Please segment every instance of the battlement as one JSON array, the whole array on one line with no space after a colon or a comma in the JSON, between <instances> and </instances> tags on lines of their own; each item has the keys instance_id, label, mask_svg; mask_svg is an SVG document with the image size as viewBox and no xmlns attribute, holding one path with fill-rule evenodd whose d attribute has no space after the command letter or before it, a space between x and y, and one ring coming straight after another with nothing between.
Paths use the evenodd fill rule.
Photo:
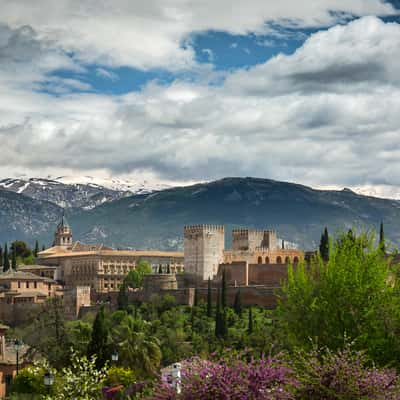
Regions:
<instances>
[{"instance_id":1,"label":"battlement","mask_svg":"<svg viewBox=\"0 0 400 400\"><path fill-rule=\"evenodd\" d=\"M224 233L224 226L218 225L206 224L202 224L200 225L194 225L184 226L184 234L198 234L206 232L204 231L220 233Z\"/></svg>"},{"instance_id":2,"label":"battlement","mask_svg":"<svg viewBox=\"0 0 400 400\"><path fill-rule=\"evenodd\" d=\"M232 236L241 236L246 237L250 235L261 235L276 234L276 231L272 230L252 229L240 229L237 228L232 230Z\"/></svg>"}]
</instances>

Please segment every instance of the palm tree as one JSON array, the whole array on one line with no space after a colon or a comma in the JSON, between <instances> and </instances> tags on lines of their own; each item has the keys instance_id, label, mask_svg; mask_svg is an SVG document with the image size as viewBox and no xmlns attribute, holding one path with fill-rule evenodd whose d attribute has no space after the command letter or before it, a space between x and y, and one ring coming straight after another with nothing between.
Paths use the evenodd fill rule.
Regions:
<instances>
[{"instance_id":1,"label":"palm tree","mask_svg":"<svg viewBox=\"0 0 400 400\"><path fill-rule=\"evenodd\" d=\"M122 365L133 369L144 378L155 376L161 361L161 353L159 340L155 337L146 333L144 322L135 320L132 316L129 315L124 318L119 326L115 328L113 333L114 339L120 348L121 360Z\"/></svg>"}]
</instances>

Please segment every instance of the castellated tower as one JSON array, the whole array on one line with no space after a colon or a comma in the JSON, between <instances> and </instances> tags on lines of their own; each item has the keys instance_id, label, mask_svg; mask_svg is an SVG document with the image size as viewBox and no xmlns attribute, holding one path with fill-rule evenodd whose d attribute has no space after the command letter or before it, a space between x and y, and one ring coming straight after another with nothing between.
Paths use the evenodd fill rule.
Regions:
<instances>
[{"instance_id":1,"label":"castellated tower","mask_svg":"<svg viewBox=\"0 0 400 400\"><path fill-rule=\"evenodd\" d=\"M223 262L223 258L225 246L224 230L224 226L208 225L196 225L192 226L184 226L184 257L185 273L191 274L203 279L204 280L211 279L217 274L219 264Z\"/></svg>"},{"instance_id":2,"label":"castellated tower","mask_svg":"<svg viewBox=\"0 0 400 400\"><path fill-rule=\"evenodd\" d=\"M63 212L62 218L56 229L55 236L54 244L55 246L59 246L67 248L72 246L72 231L65 217L64 213Z\"/></svg>"},{"instance_id":3,"label":"castellated tower","mask_svg":"<svg viewBox=\"0 0 400 400\"><path fill-rule=\"evenodd\" d=\"M234 229L232 232L232 250L237 251L254 251L259 248L270 249L274 249L278 248L278 243L277 236L275 231L265 230Z\"/></svg>"}]
</instances>

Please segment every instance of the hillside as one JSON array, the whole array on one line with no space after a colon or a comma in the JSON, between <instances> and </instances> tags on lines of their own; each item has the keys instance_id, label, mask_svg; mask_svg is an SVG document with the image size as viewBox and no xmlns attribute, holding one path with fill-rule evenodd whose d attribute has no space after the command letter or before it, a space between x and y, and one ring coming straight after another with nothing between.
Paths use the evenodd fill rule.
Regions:
<instances>
[{"instance_id":1,"label":"hillside","mask_svg":"<svg viewBox=\"0 0 400 400\"><path fill-rule=\"evenodd\" d=\"M317 245L322 230L325 225L333 232L355 226L375 229L383 219L385 226L386 236L397 245L400 241L400 230L397 225L400 220L400 202L359 195L347 189L340 191L320 191L301 185L264 179L246 178L226 178L215 182L165 190L147 195L137 195L117 200L86 211L76 211L69 216L76 237L89 241L103 241L111 245L118 246L142 248L171 248L182 247L183 240L182 233L184 225L205 223L224 224L228 233L232 227L265 228L276 229L280 237L308 249L313 248Z\"/></svg>"}]
</instances>

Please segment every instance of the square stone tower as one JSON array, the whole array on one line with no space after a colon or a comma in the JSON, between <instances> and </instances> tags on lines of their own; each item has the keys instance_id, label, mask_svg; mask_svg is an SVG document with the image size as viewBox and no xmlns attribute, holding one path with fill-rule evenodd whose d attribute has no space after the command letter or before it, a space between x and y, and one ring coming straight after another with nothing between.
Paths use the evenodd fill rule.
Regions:
<instances>
[{"instance_id":1,"label":"square stone tower","mask_svg":"<svg viewBox=\"0 0 400 400\"><path fill-rule=\"evenodd\" d=\"M234 229L232 232L232 251L254 251L259 248L272 249L277 248L277 236L275 231L265 230Z\"/></svg>"},{"instance_id":2,"label":"square stone tower","mask_svg":"<svg viewBox=\"0 0 400 400\"><path fill-rule=\"evenodd\" d=\"M211 279L217 274L219 264L223 262L225 245L224 228L223 226L211 225L196 225L192 226L184 226L184 261L185 273L195 276L204 280Z\"/></svg>"}]
</instances>

